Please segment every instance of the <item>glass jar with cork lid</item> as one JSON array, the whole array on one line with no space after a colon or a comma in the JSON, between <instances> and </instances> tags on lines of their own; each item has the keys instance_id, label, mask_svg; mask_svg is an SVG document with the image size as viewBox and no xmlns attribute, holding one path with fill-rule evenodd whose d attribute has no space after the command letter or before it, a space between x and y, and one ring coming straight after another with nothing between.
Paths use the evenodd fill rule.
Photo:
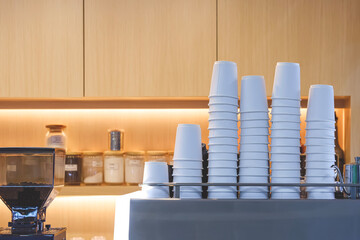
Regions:
<instances>
[{"instance_id":1,"label":"glass jar with cork lid","mask_svg":"<svg viewBox=\"0 0 360 240\"><path fill-rule=\"evenodd\" d=\"M99 185L104 182L103 181L103 173L104 169L103 164L103 153L101 152L94 152L86 151L88 152L83 152L83 176L84 182L85 184L94 185Z\"/></svg>"},{"instance_id":2,"label":"glass jar with cork lid","mask_svg":"<svg viewBox=\"0 0 360 240\"><path fill-rule=\"evenodd\" d=\"M124 183L124 152L122 151L108 151L104 152L104 182L108 184L120 184Z\"/></svg>"},{"instance_id":3,"label":"glass jar with cork lid","mask_svg":"<svg viewBox=\"0 0 360 240\"><path fill-rule=\"evenodd\" d=\"M62 148L66 150L66 136L64 130L66 127L65 125L57 124L52 124L50 125L46 125L46 127L48 130L46 134L46 145L47 147L56 148Z\"/></svg>"},{"instance_id":4,"label":"glass jar with cork lid","mask_svg":"<svg viewBox=\"0 0 360 240\"><path fill-rule=\"evenodd\" d=\"M142 183L143 179L144 164L145 158L145 152L143 151L127 151L129 152L125 152L125 182L129 185L136 185Z\"/></svg>"}]
</instances>

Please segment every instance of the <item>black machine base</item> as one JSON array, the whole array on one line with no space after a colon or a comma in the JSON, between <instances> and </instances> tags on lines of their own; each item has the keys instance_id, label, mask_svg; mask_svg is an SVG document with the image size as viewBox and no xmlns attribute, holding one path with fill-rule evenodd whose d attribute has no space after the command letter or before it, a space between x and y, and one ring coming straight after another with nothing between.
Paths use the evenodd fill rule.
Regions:
<instances>
[{"instance_id":1,"label":"black machine base","mask_svg":"<svg viewBox=\"0 0 360 240\"><path fill-rule=\"evenodd\" d=\"M26 234L28 235L20 234L22 235L16 234L12 234L11 232L11 228L0 228L0 240L66 240L66 228L51 228L48 230L44 230L43 232L34 234Z\"/></svg>"}]
</instances>

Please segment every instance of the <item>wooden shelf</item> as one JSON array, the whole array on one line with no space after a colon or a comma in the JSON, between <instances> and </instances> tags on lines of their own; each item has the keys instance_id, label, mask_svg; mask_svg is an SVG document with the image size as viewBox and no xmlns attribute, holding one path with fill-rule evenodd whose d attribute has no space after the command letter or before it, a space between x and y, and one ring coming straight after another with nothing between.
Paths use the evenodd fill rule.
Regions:
<instances>
[{"instance_id":1,"label":"wooden shelf","mask_svg":"<svg viewBox=\"0 0 360 240\"><path fill-rule=\"evenodd\" d=\"M64 186L60 192L59 196L91 196L110 195L122 195L126 194L140 190L140 187L136 186L121 186L123 185L117 186L102 185L100 186Z\"/></svg>"}]
</instances>

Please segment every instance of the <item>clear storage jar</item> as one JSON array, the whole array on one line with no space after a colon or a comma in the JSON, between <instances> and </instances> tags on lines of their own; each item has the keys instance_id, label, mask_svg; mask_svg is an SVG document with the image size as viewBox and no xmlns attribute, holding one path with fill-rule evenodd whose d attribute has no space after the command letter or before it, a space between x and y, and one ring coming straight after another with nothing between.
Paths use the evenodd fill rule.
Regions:
<instances>
[{"instance_id":1,"label":"clear storage jar","mask_svg":"<svg viewBox=\"0 0 360 240\"><path fill-rule=\"evenodd\" d=\"M65 185L80 185L81 181L82 167L82 163L83 157L81 152L69 152L66 154L65 167Z\"/></svg>"},{"instance_id":2,"label":"clear storage jar","mask_svg":"<svg viewBox=\"0 0 360 240\"><path fill-rule=\"evenodd\" d=\"M122 151L106 151L104 154L104 182L108 184L120 184L124 183L124 152Z\"/></svg>"},{"instance_id":3,"label":"clear storage jar","mask_svg":"<svg viewBox=\"0 0 360 240\"><path fill-rule=\"evenodd\" d=\"M46 128L48 128L48 130L46 134L46 145L47 147L56 148L62 148L66 150L66 141L67 139L64 130L67 127L64 125L57 124L53 124L51 125L46 125Z\"/></svg>"},{"instance_id":4,"label":"clear storage jar","mask_svg":"<svg viewBox=\"0 0 360 240\"><path fill-rule=\"evenodd\" d=\"M103 173L104 169L103 164L103 153L101 152L84 152L83 155L83 180L85 184L94 185L100 185L103 181Z\"/></svg>"},{"instance_id":5,"label":"clear storage jar","mask_svg":"<svg viewBox=\"0 0 360 240\"><path fill-rule=\"evenodd\" d=\"M165 151L147 151L147 161L152 162L167 162L167 152Z\"/></svg>"},{"instance_id":6,"label":"clear storage jar","mask_svg":"<svg viewBox=\"0 0 360 240\"><path fill-rule=\"evenodd\" d=\"M131 152L126 152L125 155L125 182L130 185L136 185L140 183L142 183L143 179L144 166L145 156L145 152L143 151L133 151Z\"/></svg>"}]
</instances>

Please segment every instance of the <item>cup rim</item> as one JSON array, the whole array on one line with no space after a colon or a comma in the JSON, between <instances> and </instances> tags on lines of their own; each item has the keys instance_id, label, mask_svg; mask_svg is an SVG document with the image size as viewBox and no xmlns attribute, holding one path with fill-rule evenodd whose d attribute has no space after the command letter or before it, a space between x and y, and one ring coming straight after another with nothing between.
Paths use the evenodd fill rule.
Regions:
<instances>
[{"instance_id":1,"label":"cup rim","mask_svg":"<svg viewBox=\"0 0 360 240\"><path fill-rule=\"evenodd\" d=\"M203 159L194 159L190 158L192 159L186 158L173 158L173 161L194 161L203 162Z\"/></svg>"},{"instance_id":2,"label":"cup rim","mask_svg":"<svg viewBox=\"0 0 360 240\"><path fill-rule=\"evenodd\" d=\"M300 103L299 102L299 106L290 106L276 105L271 104L270 107L270 108L277 107L275 108L280 107L283 108L281 107L290 108L297 108L301 109Z\"/></svg>"},{"instance_id":3,"label":"cup rim","mask_svg":"<svg viewBox=\"0 0 360 240\"><path fill-rule=\"evenodd\" d=\"M335 124L337 122L335 120L331 120L321 119L315 120L317 119L312 119L310 120L306 119L305 122L330 122Z\"/></svg>"},{"instance_id":4,"label":"cup rim","mask_svg":"<svg viewBox=\"0 0 360 240\"><path fill-rule=\"evenodd\" d=\"M269 111L269 110L264 111L266 110L255 110L245 111L241 111L241 107L239 113L241 114L242 113L246 113L244 114L249 113L267 113L268 115Z\"/></svg>"},{"instance_id":5,"label":"cup rim","mask_svg":"<svg viewBox=\"0 0 360 240\"><path fill-rule=\"evenodd\" d=\"M227 177L236 178L237 176L238 175L233 175L225 174L227 175L221 174L207 174L208 177Z\"/></svg>"},{"instance_id":6,"label":"cup rim","mask_svg":"<svg viewBox=\"0 0 360 240\"><path fill-rule=\"evenodd\" d=\"M208 130L223 130L221 129L226 130L234 130L238 131L238 128L223 127L218 127L220 128L216 127L208 127Z\"/></svg>"},{"instance_id":7,"label":"cup rim","mask_svg":"<svg viewBox=\"0 0 360 240\"><path fill-rule=\"evenodd\" d=\"M187 167L173 167L173 169L177 169L190 170L203 170L204 168L203 167L199 168L189 167L191 168Z\"/></svg>"},{"instance_id":8,"label":"cup rim","mask_svg":"<svg viewBox=\"0 0 360 240\"><path fill-rule=\"evenodd\" d=\"M238 104L226 103L220 103L214 102L216 103L210 103L209 101L208 106L210 106L223 105L236 107L239 108L239 105Z\"/></svg>"},{"instance_id":9,"label":"cup rim","mask_svg":"<svg viewBox=\"0 0 360 240\"><path fill-rule=\"evenodd\" d=\"M239 96L226 95L214 94L210 94L208 97L209 99L215 97L222 97L231 98L239 100Z\"/></svg>"},{"instance_id":10,"label":"cup rim","mask_svg":"<svg viewBox=\"0 0 360 240\"><path fill-rule=\"evenodd\" d=\"M253 174L238 174L239 177L267 177L267 179L270 175L271 174L262 175L264 174L259 175Z\"/></svg>"},{"instance_id":11,"label":"cup rim","mask_svg":"<svg viewBox=\"0 0 360 240\"><path fill-rule=\"evenodd\" d=\"M273 97L272 95L271 99L286 100L301 101L303 100L300 98L294 98L280 97Z\"/></svg>"},{"instance_id":12,"label":"cup rim","mask_svg":"<svg viewBox=\"0 0 360 240\"><path fill-rule=\"evenodd\" d=\"M225 146L234 146L238 147L238 144L233 144L219 143L212 143L210 144L209 142L208 146L220 146L218 145Z\"/></svg>"}]
</instances>

